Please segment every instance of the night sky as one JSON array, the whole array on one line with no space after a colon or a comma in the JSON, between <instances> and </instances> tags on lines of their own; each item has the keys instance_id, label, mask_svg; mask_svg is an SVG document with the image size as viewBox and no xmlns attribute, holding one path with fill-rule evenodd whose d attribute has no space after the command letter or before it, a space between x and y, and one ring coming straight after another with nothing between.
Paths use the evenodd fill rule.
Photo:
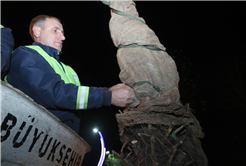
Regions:
<instances>
[{"instance_id":1,"label":"night sky","mask_svg":"<svg viewBox=\"0 0 246 166\"><path fill-rule=\"evenodd\" d=\"M245 27L246 13L246 2L201 2L136 1L136 7L140 17L144 19L146 23L156 34L161 42L175 61L180 75L180 85L181 101L184 105L189 103L201 125L205 134L205 138L201 139L202 146L208 158L209 165L246 165L245 141L246 137L245 127L246 103L245 47L246 43ZM63 46L63 53L60 59L64 63L73 67L79 76L82 83L87 86L109 87L121 82L118 76L120 71L117 63L116 54L117 50L111 39L108 25L110 18L110 8L99 1L75 1L71 2L61 1L23 2L1 1L1 24L12 29L15 40L15 47L32 44L32 40L28 32L29 24L32 18L41 14L53 15L59 18L63 25L66 39ZM122 144L119 139L118 128L115 116L123 108L111 107L105 107L95 110L84 110L82 114L81 131L80 136L91 146L92 151L85 155L83 166L96 166L100 156L100 143L98 134L91 132L95 126L103 133L107 150L114 150L119 152Z\"/></svg>"}]
</instances>

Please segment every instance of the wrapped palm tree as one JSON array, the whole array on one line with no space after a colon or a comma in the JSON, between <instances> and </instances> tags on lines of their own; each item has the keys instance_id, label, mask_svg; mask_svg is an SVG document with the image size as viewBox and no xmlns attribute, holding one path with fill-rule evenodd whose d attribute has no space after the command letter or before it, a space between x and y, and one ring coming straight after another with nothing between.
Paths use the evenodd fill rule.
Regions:
<instances>
[{"instance_id":1,"label":"wrapped palm tree","mask_svg":"<svg viewBox=\"0 0 246 166\"><path fill-rule=\"evenodd\" d=\"M135 101L124 110L124 113L116 115L118 123L121 140L123 144L119 157L125 161L129 165L138 166L191 165L205 166L208 165L207 158L201 147L200 139L203 135L202 130L198 121L193 114L189 106L183 106L180 101L180 95L178 87L179 77L176 65L174 61L168 54L156 35L153 30L148 27L143 18L140 18L134 2L130 0L120 1L101 1L111 8L111 18L109 24L109 28L114 45L118 47L117 56L118 63L121 70L119 76L122 82L130 86L134 89L136 96Z\"/></svg>"}]
</instances>

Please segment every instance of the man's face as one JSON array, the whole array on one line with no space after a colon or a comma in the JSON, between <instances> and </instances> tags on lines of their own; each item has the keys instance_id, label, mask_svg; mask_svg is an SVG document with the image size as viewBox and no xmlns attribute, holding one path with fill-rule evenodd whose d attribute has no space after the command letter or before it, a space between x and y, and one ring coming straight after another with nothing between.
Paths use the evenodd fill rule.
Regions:
<instances>
[{"instance_id":1,"label":"man's face","mask_svg":"<svg viewBox=\"0 0 246 166\"><path fill-rule=\"evenodd\" d=\"M61 53L63 42L64 39L65 41L64 30L63 32L63 27L59 21L55 19L51 18L47 18L44 24L46 24L45 25L44 29L41 29L40 34L40 40L39 42L43 44L57 49L59 53L60 51Z\"/></svg>"}]
</instances>

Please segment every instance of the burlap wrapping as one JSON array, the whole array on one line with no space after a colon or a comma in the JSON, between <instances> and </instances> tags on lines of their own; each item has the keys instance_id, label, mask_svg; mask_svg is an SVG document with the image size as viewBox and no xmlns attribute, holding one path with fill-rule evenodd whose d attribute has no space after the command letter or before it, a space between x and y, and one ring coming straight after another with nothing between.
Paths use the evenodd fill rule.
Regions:
<instances>
[{"instance_id":1,"label":"burlap wrapping","mask_svg":"<svg viewBox=\"0 0 246 166\"><path fill-rule=\"evenodd\" d=\"M156 51L141 47L137 47L135 48L122 48L118 49L117 54L117 58L119 66L121 71L119 75L122 82L130 86L131 86L138 82L142 81L146 81L150 82L142 85L138 85L133 87L134 88L137 100L129 107L136 107L143 100L149 104L156 105L155 101L157 97L162 100L162 102L167 104L178 103L180 95L179 96L178 86L179 78L177 70L175 63L168 53L164 51ZM160 42L154 31L149 28L146 24L141 22L134 19L123 16L111 12L111 18L109 24L110 31L113 42L116 47L120 45L126 45L135 44L143 46L155 46L161 49L165 50L165 48ZM117 10L122 11L129 14L134 16L144 21L143 18L140 18L136 9L134 1L110 1L110 7ZM175 88L175 96L171 102L168 97L163 95L165 94ZM153 87L153 85L160 88L160 92L156 91Z\"/></svg>"}]
</instances>

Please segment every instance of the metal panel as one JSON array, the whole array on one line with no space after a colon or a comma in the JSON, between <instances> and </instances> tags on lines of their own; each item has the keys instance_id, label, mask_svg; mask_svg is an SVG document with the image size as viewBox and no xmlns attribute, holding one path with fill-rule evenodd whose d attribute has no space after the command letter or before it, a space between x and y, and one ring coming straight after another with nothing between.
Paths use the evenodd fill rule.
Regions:
<instances>
[{"instance_id":1,"label":"metal panel","mask_svg":"<svg viewBox=\"0 0 246 166\"><path fill-rule=\"evenodd\" d=\"M33 101L32 99L19 90L13 87L8 83L1 81L1 162L2 166L15 165L50 166L48 165L57 166L74 166L81 165L85 154L91 150L90 146L78 135L47 110Z\"/></svg>"}]
</instances>

